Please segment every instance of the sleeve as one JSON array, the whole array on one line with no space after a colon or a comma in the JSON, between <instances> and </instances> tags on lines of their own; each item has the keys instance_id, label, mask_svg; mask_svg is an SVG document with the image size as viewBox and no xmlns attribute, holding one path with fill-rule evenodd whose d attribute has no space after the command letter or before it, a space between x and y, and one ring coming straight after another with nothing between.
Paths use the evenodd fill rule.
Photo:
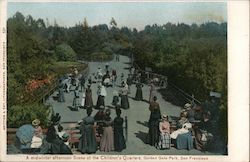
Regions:
<instances>
[{"instance_id":1,"label":"sleeve","mask_svg":"<svg viewBox=\"0 0 250 162\"><path fill-rule=\"evenodd\" d=\"M162 122L160 122L159 125L159 130L162 134L163 133L162 126Z\"/></svg>"}]
</instances>

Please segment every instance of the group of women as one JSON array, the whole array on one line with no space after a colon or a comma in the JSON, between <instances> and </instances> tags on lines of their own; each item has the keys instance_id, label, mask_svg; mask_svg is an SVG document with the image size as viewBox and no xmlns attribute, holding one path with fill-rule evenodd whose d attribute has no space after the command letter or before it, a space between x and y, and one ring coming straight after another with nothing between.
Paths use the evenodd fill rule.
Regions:
<instances>
[{"instance_id":1,"label":"group of women","mask_svg":"<svg viewBox=\"0 0 250 162\"><path fill-rule=\"evenodd\" d=\"M119 152L126 148L126 145L123 133L123 119L121 116L121 110L117 108L116 111L116 117L113 121L110 116L112 110L108 109L104 110L104 106L101 106L100 109L95 116L91 116L92 112L92 108L88 108L87 111L87 117L83 118L79 123L80 123L80 131L81 135L80 140L78 147L78 149L81 153L85 154L86 153L90 154L91 153L95 153L98 149L101 151L109 152L110 151L119 151Z\"/></svg>"},{"instance_id":2,"label":"group of women","mask_svg":"<svg viewBox=\"0 0 250 162\"><path fill-rule=\"evenodd\" d=\"M148 124L149 129L148 136L148 143L152 146L154 146L159 149L170 149L171 143L175 145L177 149L187 149L189 150L195 148L202 151L205 151L208 144L213 138L213 135L206 130L209 128L210 120L210 112L203 110L201 106L194 106L188 103L184 107L180 114L179 120L173 123L168 120L168 116L164 114L161 116L160 106L155 95L150 103L149 109L151 113L150 118ZM174 131L170 131L171 126L170 123L176 126Z\"/></svg>"}]
</instances>

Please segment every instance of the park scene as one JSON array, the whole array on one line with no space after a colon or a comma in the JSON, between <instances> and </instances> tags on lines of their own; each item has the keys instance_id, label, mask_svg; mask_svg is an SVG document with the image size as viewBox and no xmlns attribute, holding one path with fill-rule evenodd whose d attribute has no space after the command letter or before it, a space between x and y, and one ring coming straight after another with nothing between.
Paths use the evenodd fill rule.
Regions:
<instances>
[{"instance_id":1,"label":"park scene","mask_svg":"<svg viewBox=\"0 0 250 162\"><path fill-rule=\"evenodd\" d=\"M62 154L131 155L227 155L228 134L227 99L227 7L226 3L185 2L113 3L109 2L95 3L86 2L48 3L39 3L9 2L7 10L8 14L7 23L7 104L8 108L7 119L7 154Z\"/></svg>"}]
</instances>

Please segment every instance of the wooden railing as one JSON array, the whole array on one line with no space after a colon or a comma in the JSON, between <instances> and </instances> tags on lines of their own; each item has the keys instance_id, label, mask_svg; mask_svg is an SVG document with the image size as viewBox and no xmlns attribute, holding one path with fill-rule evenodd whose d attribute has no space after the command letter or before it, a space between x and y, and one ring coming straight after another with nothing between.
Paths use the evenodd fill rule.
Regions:
<instances>
[{"instance_id":1,"label":"wooden railing","mask_svg":"<svg viewBox=\"0 0 250 162\"><path fill-rule=\"evenodd\" d=\"M178 87L174 84L168 81L167 81L167 85L170 86L176 90L180 95L184 97L185 101L190 103L200 105L201 103L201 101L200 101L193 96L195 95L191 95L186 92ZM164 75L155 73L154 72L150 72L145 70L142 70L139 65L134 62L133 61L133 66L139 71L144 73L149 74L149 76L151 79L156 78L166 78L166 81L168 77Z\"/></svg>"}]
</instances>

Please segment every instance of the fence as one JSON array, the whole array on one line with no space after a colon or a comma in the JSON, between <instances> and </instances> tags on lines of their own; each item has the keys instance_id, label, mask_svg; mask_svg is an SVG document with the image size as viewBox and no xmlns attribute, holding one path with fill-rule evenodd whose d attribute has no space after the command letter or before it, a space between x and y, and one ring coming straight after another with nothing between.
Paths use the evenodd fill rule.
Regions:
<instances>
[{"instance_id":1,"label":"fence","mask_svg":"<svg viewBox=\"0 0 250 162\"><path fill-rule=\"evenodd\" d=\"M40 102L45 103L46 99L53 93L54 93L54 92L58 86L58 84L57 79L48 90L44 90L39 97L35 98L37 99L32 101L33 102ZM78 73L82 74L83 76L87 76L89 72L89 68L88 63L86 63L87 64L87 68L86 68L82 71Z\"/></svg>"},{"instance_id":2,"label":"fence","mask_svg":"<svg viewBox=\"0 0 250 162\"><path fill-rule=\"evenodd\" d=\"M147 74L148 79L159 78L165 78L166 82L167 81L166 85L171 86L171 88L173 88L176 92L177 90L178 95L183 97L186 103L187 102L194 104L201 105L201 102L199 100L195 99L194 95L193 94L191 95L186 92L167 80L168 77L164 75L155 73L151 71L142 70L139 65L134 62L133 61L133 66L139 71Z\"/></svg>"}]
</instances>

